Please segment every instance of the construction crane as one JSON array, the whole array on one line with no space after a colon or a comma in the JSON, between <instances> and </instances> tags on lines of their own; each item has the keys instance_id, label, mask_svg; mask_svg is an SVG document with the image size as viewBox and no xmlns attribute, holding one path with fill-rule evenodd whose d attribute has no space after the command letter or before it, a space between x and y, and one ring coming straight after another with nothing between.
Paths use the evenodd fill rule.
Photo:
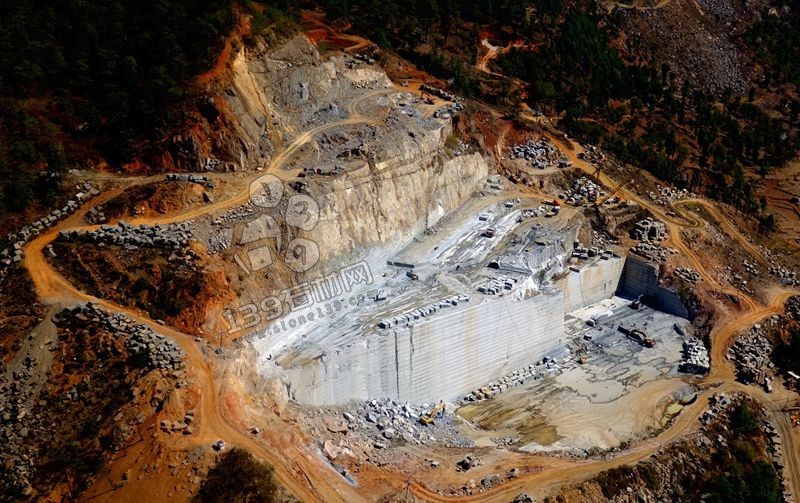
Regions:
<instances>
[{"instance_id":1,"label":"construction crane","mask_svg":"<svg viewBox=\"0 0 800 503\"><path fill-rule=\"evenodd\" d=\"M420 422L425 425L429 425L433 424L435 419L443 415L445 411L446 403L441 402L431 410L431 411L427 413L423 413L420 417Z\"/></svg>"},{"instance_id":2,"label":"construction crane","mask_svg":"<svg viewBox=\"0 0 800 503\"><path fill-rule=\"evenodd\" d=\"M621 189L635 179L637 175L632 176L616 186L611 192L601 199L596 199L594 205L597 209L601 206L612 197Z\"/></svg>"}]
</instances>

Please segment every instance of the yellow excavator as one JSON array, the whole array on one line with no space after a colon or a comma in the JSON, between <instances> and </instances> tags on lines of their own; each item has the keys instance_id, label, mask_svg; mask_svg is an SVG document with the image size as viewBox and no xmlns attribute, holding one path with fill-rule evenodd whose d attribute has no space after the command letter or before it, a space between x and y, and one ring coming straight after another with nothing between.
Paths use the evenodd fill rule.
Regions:
<instances>
[{"instance_id":1,"label":"yellow excavator","mask_svg":"<svg viewBox=\"0 0 800 503\"><path fill-rule=\"evenodd\" d=\"M433 424L435 419L443 415L445 411L446 403L441 402L437 405L427 413L423 413L420 417L420 422L425 425L429 425Z\"/></svg>"}]
</instances>

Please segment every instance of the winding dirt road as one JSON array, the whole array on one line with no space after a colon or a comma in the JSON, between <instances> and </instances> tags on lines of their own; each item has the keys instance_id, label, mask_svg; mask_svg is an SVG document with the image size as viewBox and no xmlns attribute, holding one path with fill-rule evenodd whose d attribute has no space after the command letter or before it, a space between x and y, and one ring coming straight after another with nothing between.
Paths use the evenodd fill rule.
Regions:
<instances>
[{"instance_id":1,"label":"winding dirt road","mask_svg":"<svg viewBox=\"0 0 800 503\"><path fill-rule=\"evenodd\" d=\"M283 442L279 445L265 443L245 433L243 428L226 417L214 368L192 337L157 323L141 313L89 295L74 287L44 259L43 250L64 229L94 228L80 224L89 208L118 194L123 189L113 189L89 202L77 213L53 229L28 243L24 249L24 263L42 300L46 302L94 302L111 312L121 312L159 332L174 338L186 352L189 367L196 377L193 381L200 387L199 428L192 441L207 444L219 438L248 450L274 466L278 482L303 501L361 501L369 498L335 472L313 449L298 442ZM399 490L406 488L414 495L426 501L466 501L509 500L521 491L584 480L604 470L645 459L662 446L694 432L698 426L697 418L705 406L705 400L714 390L707 390L679 416L671 427L652 439L642 442L624 453L609 459L579 461L513 453L493 464L470 472L470 477L477 477L523 465L536 466L536 470L481 494L458 498L440 495L416 481L408 482L404 476L380 471L385 482ZM728 342L737 332L770 315L781 311L784 302L794 291L774 290L769 306L760 306L752 299L716 281L704 267L702 261L680 240L680 228L703 224L692 217L672 218L647 201L628 191L623 191L625 197L642 205L668 224L676 246L684 253L707 282L717 290L734 292L742 298L743 311L732 316L714 330L712 337L712 361L716 363L707 381L722 381L717 390L741 390L761 400L769 399L761 391L733 382L733 372L723 361ZM296 152L320 132L345 125L368 122L358 105L386 90L366 94L350 103L348 119L317 127L300 134L281 152L272 159L266 172L281 175L285 165ZM165 217L143 218L132 222L151 225L181 222L246 203L250 194L248 185L233 197L210 205L192 208ZM784 414L770 408L771 414L782 435L795 494L800 494L796 444L792 428ZM753 253L744 243L750 244L709 202L697 199L690 202L703 206L737 242ZM577 167L591 173L595 169L578 158L574 149L561 148ZM601 181L610 187L616 183L601 172Z\"/></svg>"}]
</instances>

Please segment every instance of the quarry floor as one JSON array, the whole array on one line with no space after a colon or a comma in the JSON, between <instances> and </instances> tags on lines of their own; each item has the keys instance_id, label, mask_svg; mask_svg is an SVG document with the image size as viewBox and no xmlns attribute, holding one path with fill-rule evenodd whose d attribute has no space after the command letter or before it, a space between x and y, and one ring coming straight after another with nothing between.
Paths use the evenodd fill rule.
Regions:
<instances>
[{"instance_id":1,"label":"quarry floor","mask_svg":"<svg viewBox=\"0 0 800 503\"><path fill-rule=\"evenodd\" d=\"M484 401L463 406L457 412L484 431L467 435L481 445L488 439L506 436L518 440L511 445L525 452L556 453L583 457L588 453L616 448L623 444L649 437L662 428L663 409L679 395L691 392L688 376L678 373L683 338L672 328L676 323L687 329L689 324L687 320L645 307L638 311L630 307L631 300L614 297L571 313L565 320L568 340L584 341L590 336L592 348L581 364L570 352L558 360L561 374L524 384ZM644 348L615 329L621 324L647 326L648 334L652 334L657 344L652 348ZM593 328L585 324L592 316L609 311L614 313Z\"/></svg>"}]
</instances>

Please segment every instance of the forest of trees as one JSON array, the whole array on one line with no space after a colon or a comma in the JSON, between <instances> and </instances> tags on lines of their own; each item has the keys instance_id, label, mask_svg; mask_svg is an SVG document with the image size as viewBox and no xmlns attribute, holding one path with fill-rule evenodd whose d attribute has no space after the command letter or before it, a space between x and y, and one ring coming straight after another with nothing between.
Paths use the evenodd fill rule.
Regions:
<instances>
[{"instance_id":1,"label":"forest of trees","mask_svg":"<svg viewBox=\"0 0 800 503\"><path fill-rule=\"evenodd\" d=\"M232 26L237 8L251 15L254 31L293 19L300 7L323 6L331 20L343 18L353 23L353 30L402 55L437 76L448 80L453 90L463 95L494 101L475 68L477 26L496 25L537 44L536 51L514 50L495 61L499 73L525 81L531 107L563 113L562 127L580 139L599 144L625 162L644 167L664 180L700 189L707 178L725 181L707 187L714 196L753 213L760 208L743 168L755 165L763 175L792 157L800 144L790 128L800 117L800 101L787 102L788 119L768 115L749 99L713 96L686 83L677 88L667 67L626 63L610 45L614 23L601 23L591 4L565 6L562 0L478 0L470 3L453 0L340 0L255 2L251 0L113 1L96 3L71 0L40 6L30 0L20 0L3 7L0 23L0 213L21 210L32 201L46 201L58 194L60 173L76 161L97 155L115 166L127 160L143 145L158 140L180 117L179 102L186 97L186 80L211 65L222 37ZM791 48L800 43L800 28L794 23L767 15L743 35L765 64L767 81L800 83L800 64Z\"/></svg>"},{"instance_id":2,"label":"forest of trees","mask_svg":"<svg viewBox=\"0 0 800 503\"><path fill-rule=\"evenodd\" d=\"M791 131L793 119L800 117L800 101L788 102L788 119L770 116L759 107L729 93L716 96L695 88L686 80L678 90L670 76L670 68L626 64L609 43L609 35L598 28L598 23L584 12L572 11L564 16L554 36L544 39L538 51L515 50L499 59L497 65L500 72L527 82L530 106L565 113L561 126L580 139L602 146L623 161L647 169L659 178L695 189L706 189L710 195L751 213L758 213L761 209L751 185L746 178L743 167L756 166L762 175L792 158L800 145L797 133ZM687 163L701 169L692 171L683 168ZM690 157L689 144L697 146ZM787 63L788 72L794 65ZM703 178L714 182L705 184Z\"/></svg>"},{"instance_id":3,"label":"forest of trees","mask_svg":"<svg viewBox=\"0 0 800 503\"><path fill-rule=\"evenodd\" d=\"M80 158L84 151L74 152L66 144L86 144L113 164L127 160L140 143L157 138L174 118L170 114L173 105L184 96L184 80L205 68L212 62L221 37L230 27L233 20L233 8L230 0L203 0L159 1L115 0L101 2L67 0L45 4L28 0L6 2L0 10L0 212L21 210L34 199L45 200L57 191L58 175L71 160Z\"/></svg>"},{"instance_id":4,"label":"forest of trees","mask_svg":"<svg viewBox=\"0 0 800 503\"><path fill-rule=\"evenodd\" d=\"M797 134L791 134L792 120L800 118L800 101L788 102L788 118L771 116L744 98L711 95L685 81L678 87L667 66L635 64L624 61L610 43L614 23L602 23L601 14L594 14L591 1L567 8L560 0L533 2L522 0L459 2L452 0L425 1L321 0L330 18L342 17L352 22L355 30L396 51L438 77L448 79L456 93L492 101L496 97L481 93L480 77L472 67L475 57L473 49L445 50L441 45L465 25L457 19L478 25L502 25L518 36L537 43L537 50L516 49L496 60L496 71L525 82L530 106L563 114L561 127L582 140L600 145L623 161L642 167L662 179L697 190L704 189L711 195L755 214L762 208L745 174L745 167L755 166L762 175L790 160L800 145ZM756 24L745 36L758 51L773 81L799 82L800 64L784 37L800 42L800 31L793 23L770 17ZM474 47L477 33L467 34L462 45ZM416 50L424 42L433 49Z\"/></svg>"}]
</instances>

